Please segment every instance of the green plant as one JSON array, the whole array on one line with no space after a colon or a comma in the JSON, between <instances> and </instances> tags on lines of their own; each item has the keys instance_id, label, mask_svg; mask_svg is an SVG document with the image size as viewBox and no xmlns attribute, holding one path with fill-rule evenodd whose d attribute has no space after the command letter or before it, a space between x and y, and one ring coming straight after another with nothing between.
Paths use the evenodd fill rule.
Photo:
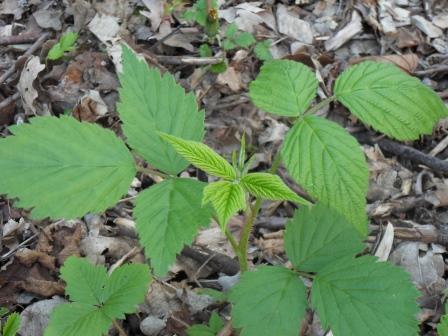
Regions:
<instances>
[{"instance_id":1,"label":"green plant","mask_svg":"<svg viewBox=\"0 0 448 336\"><path fill-rule=\"evenodd\" d=\"M49 51L47 57L48 60L57 60L63 57L66 52L69 52L74 50L75 48L75 44L78 38L78 34L73 32L68 32L64 34L60 38L59 42L52 46L52 47Z\"/></svg>"},{"instance_id":2,"label":"green plant","mask_svg":"<svg viewBox=\"0 0 448 336\"><path fill-rule=\"evenodd\" d=\"M11 313L7 318L3 326L0 319L0 335L5 336L15 336L19 330L20 328L21 316L17 313ZM0 318L4 318L9 312L7 308L0 307Z\"/></svg>"},{"instance_id":3,"label":"green plant","mask_svg":"<svg viewBox=\"0 0 448 336\"><path fill-rule=\"evenodd\" d=\"M118 267L109 277L104 266L94 266L83 258L69 257L60 271L61 277L66 283L65 293L70 297L71 302L57 306L52 313L49 324L45 332L45 336L62 336L75 335L98 336L106 334L112 323L121 332L121 327L116 323L116 319L123 319L125 314L133 313L137 304L144 300L150 279L148 265L136 264L129 264Z\"/></svg>"},{"instance_id":4,"label":"green plant","mask_svg":"<svg viewBox=\"0 0 448 336\"><path fill-rule=\"evenodd\" d=\"M204 31L211 41L213 40L219 32L219 28L218 5L217 0L198 0L191 9L186 11L184 14L184 18L190 21L194 21L204 28Z\"/></svg>"},{"instance_id":5,"label":"green plant","mask_svg":"<svg viewBox=\"0 0 448 336\"><path fill-rule=\"evenodd\" d=\"M371 256L354 257L362 251L361 241L367 231L367 218L365 213L368 171L364 156L357 141L338 124L312 114L333 101L339 101L368 126L400 140L411 140L430 132L438 119L447 115L447 109L436 93L390 64L365 62L347 69L336 81L334 95L309 108L316 95L318 83L310 69L299 63L284 60L266 62L257 78L250 86L250 96L255 105L266 111L295 120L269 172L249 172L251 158L247 160L244 139L239 153L234 153L230 163L201 142L204 135L204 111L198 111L194 95L186 94L170 74L161 75L157 70L151 69L128 48L123 47L123 71L120 75L120 101L117 106L127 144L133 149L134 158L123 142L110 131L94 124L81 123L68 116L32 118L29 124L10 127L13 135L0 140L0 191L18 199L16 206L31 208L31 218L76 218L90 212L101 212L116 203L127 190L136 172L158 177L161 182L141 192L135 201L134 216L140 241L156 275L163 276L184 246L192 242L199 228L207 226L214 216L237 255L243 276L228 297L235 306L232 313L234 326L242 329L241 335L296 335L308 303L306 289L300 277L312 279L311 307L317 311L324 327L332 329L335 336L368 335L407 335L416 333L416 292L404 271L387 263L379 263ZM285 239L286 252L295 270L266 266L248 272L247 251L249 237L262 203L266 199L289 201L303 205L288 224ZM275 173L282 160L290 175L309 195L306 199L295 194ZM177 177L190 163L220 180L207 184L193 179ZM228 220L239 211L245 212L245 222L239 241L227 230ZM90 299L88 308L100 312L107 306L104 301L94 303ZM134 156L151 164L135 164ZM71 294L69 286L68 293L74 301L83 300ZM107 323L122 316L110 315ZM67 307L78 307L79 303L73 302Z\"/></svg>"},{"instance_id":6,"label":"green plant","mask_svg":"<svg viewBox=\"0 0 448 336\"><path fill-rule=\"evenodd\" d=\"M190 336L216 336L223 327L224 325L223 321L221 319L218 314L214 312L211 316L209 322L208 326L200 324L197 324L192 326L187 329L187 335Z\"/></svg>"},{"instance_id":7,"label":"green plant","mask_svg":"<svg viewBox=\"0 0 448 336\"><path fill-rule=\"evenodd\" d=\"M225 32L225 37L223 41L222 40L222 45L225 50L231 50L239 47L243 48L247 48L253 45L256 41L254 37L251 33L247 32L239 32L236 24L232 22L227 28Z\"/></svg>"}]
</instances>

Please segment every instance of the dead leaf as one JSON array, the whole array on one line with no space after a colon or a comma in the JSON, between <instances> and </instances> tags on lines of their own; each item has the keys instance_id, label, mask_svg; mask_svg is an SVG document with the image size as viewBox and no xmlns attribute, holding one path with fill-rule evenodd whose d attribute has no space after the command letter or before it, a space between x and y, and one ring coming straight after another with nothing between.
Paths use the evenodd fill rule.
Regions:
<instances>
[{"instance_id":1,"label":"dead leaf","mask_svg":"<svg viewBox=\"0 0 448 336\"><path fill-rule=\"evenodd\" d=\"M224 73L220 73L217 78L217 82L222 85L228 85L231 90L235 92L239 92L242 89L243 85L240 75L232 66L229 66Z\"/></svg>"},{"instance_id":2,"label":"dead leaf","mask_svg":"<svg viewBox=\"0 0 448 336\"><path fill-rule=\"evenodd\" d=\"M377 61L375 62L391 63L399 67L403 70L411 74L415 71L419 63L419 57L413 53L409 53L411 54L395 55L368 56L357 58L350 59L349 62L351 64L356 64L368 60Z\"/></svg>"},{"instance_id":3,"label":"dead leaf","mask_svg":"<svg viewBox=\"0 0 448 336\"><path fill-rule=\"evenodd\" d=\"M325 49L328 51L336 50L339 48L351 39L358 34L363 31L361 15L355 10L352 15L351 20L349 23L328 40L325 43Z\"/></svg>"},{"instance_id":4,"label":"dead leaf","mask_svg":"<svg viewBox=\"0 0 448 336\"><path fill-rule=\"evenodd\" d=\"M279 32L288 36L296 40L308 44L312 44L314 37L311 25L306 21L301 19L291 11L288 10L286 6L279 4L277 7L277 19Z\"/></svg>"},{"instance_id":5,"label":"dead leaf","mask_svg":"<svg viewBox=\"0 0 448 336\"><path fill-rule=\"evenodd\" d=\"M73 108L73 116L81 121L85 121L94 122L99 118L105 115L108 111L107 105L105 104L98 91L94 90L90 90L87 94L82 97L77 105Z\"/></svg>"},{"instance_id":6,"label":"dead leaf","mask_svg":"<svg viewBox=\"0 0 448 336\"><path fill-rule=\"evenodd\" d=\"M36 78L41 71L45 69L45 65L40 63L40 60L38 56L32 56L26 63L24 68L21 74L18 85L18 89L21 95L23 102L24 107L26 111L30 112L35 115L38 113L34 104L35 99L38 97L38 91L34 88L33 83Z\"/></svg>"}]
</instances>

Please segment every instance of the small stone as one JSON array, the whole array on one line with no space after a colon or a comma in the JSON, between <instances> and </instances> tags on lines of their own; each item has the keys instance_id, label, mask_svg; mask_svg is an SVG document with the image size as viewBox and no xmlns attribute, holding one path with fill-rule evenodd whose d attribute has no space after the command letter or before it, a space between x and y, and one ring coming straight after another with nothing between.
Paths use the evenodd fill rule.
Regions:
<instances>
[{"instance_id":1,"label":"small stone","mask_svg":"<svg viewBox=\"0 0 448 336\"><path fill-rule=\"evenodd\" d=\"M165 327L166 326L166 322L162 319L158 318L154 316L147 316L140 324L140 329L144 335L149 336L155 336L159 334Z\"/></svg>"}]
</instances>

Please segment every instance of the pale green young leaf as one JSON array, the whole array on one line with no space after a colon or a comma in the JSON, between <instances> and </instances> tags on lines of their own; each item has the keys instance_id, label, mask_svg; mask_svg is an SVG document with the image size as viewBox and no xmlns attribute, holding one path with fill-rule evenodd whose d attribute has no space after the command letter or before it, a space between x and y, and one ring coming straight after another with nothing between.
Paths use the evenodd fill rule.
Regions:
<instances>
[{"instance_id":1,"label":"pale green young leaf","mask_svg":"<svg viewBox=\"0 0 448 336\"><path fill-rule=\"evenodd\" d=\"M232 310L232 321L235 328L242 328L240 336L270 336L274 335L289 336L297 336L299 332L301 324L307 305L306 289L302 281L297 274L292 271L282 267L268 266L261 266L254 271L250 271L243 273L240 282L231 289L230 296L230 300L234 306Z\"/></svg>"},{"instance_id":2,"label":"pale green young leaf","mask_svg":"<svg viewBox=\"0 0 448 336\"><path fill-rule=\"evenodd\" d=\"M56 307L51 315L49 324L45 332L44 336L75 336L79 335L90 336L100 336L107 332L113 320L123 318L125 314L132 313L136 307L143 299L148 289L150 278L148 265L138 264L129 264L119 267L112 272L111 276L105 276L105 267L92 265L84 259L75 257L69 257L61 270L61 276L67 284L66 292L73 302ZM88 294L81 293L84 289Z\"/></svg>"},{"instance_id":3,"label":"pale green young leaf","mask_svg":"<svg viewBox=\"0 0 448 336\"><path fill-rule=\"evenodd\" d=\"M236 34L238 35L234 38L234 42L240 47L245 48L249 47L255 43L256 43L256 41L254 37L251 33L247 32L241 32L240 34Z\"/></svg>"},{"instance_id":4,"label":"pale green young leaf","mask_svg":"<svg viewBox=\"0 0 448 336\"><path fill-rule=\"evenodd\" d=\"M438 325L437 326L437 331L439 336L448 336L448 314L447 316L446 314L442 316Z\"/></svg>"},{"instance_id":5,"label":"pale green young leaf","mask_svg":"<svg viewBox=\"0 0 448 336\"><path fill-rule=\"evenodd\" d=\"M21 316L17 313L13 313L8 316L8 317L2 329L2 336L16 336L16 335L20 328Z\"/></svg>"},{"instance_id":6,"label":"pale green young leaf","mask_svg":"<svg viewBox=\"0 0 448 336\"><path fill-rule=\"evenodd\" d=\"M233 41L233 40L227 38L225 39L224 40L222 45L225 50L231 50L237 47L237 46Z\"/></svg>"},{"instance_id":7,"label":"pale green young leaf","mask_svg":"<svg viewBox=\"0 0 448 336\"><path fill-rule=\"evenodd\" d=\"M341 127L335 123L316 116L306 116L298 121L288 133L282 148L282 156L286 168L295 181L307 191L313 198L334 209L347 218L352 225L363 235L367 232L365 207L366 203L365 197L368 186L368 169L364 155L357 141Z\"/></svg>"},{"instance_id":8,"label":"pale green young leaf","mask_svg":"<svg viewBox=\"0 0 448 336\"><path fill-rule=\"evenodd\" d=\"M246 196L243 187L239 184L227 181L219 181L208 184L204 189L203 204L211 203L213 206L217 215L220 227L224 229L231 217L241 210L244 210L246 206Z\"/></svg>"},{"instance_id":9,"label":"pale green young leaf","mask_svg":"<svg viewBox=\"0 0 448 336\"><path fill-rule=\"evenodd\" d=\"M380 336L402 336L417 335L418 325L416 318L418 308L416 301L419 294L413 285L408 274L403 270L387 262L378 262L377 257L365 256L356 259L349 257L341 259L329 265L318 273L313 283L312 290L312 305L317 312L324 328L330 328L335 336L357 336L361 335Z\"/></svg>"},{"instance_id":10,"label":"pale green young leaf","mask_svg":"<svg viewBox=\"0 0 448 336\"><path fill-rule=\"evenodd\" d=\"M241 185L251 194L257 197L270 200L283 200L295 202L301 204L307 205L311 205L311 203L305 199L299 196L288 187L282 180L279 176L267 173L251 173L241 178Z\"/></svg>"},{"instance_id":11,"label":"pale green young leaf","mask_svg":"<svg viewBox=\"0 0 448 336\"><path fill-rule=\"evenodd\" d=\"M212 211L211 207L201 205L205 183L190 179L170 179L147 189L138 195L134 211L134 216L141 244L145 249L145 255L149 258L156 275L164 276L170 265L175 262L176 256L183 249L184 245L191 244L199 228L206 226L210 223Z\"/></svg>"},{"instance_id":12,"label":"pale green young leaf","mask_svg":"<svg viewBox=\"0 0 448 336\"><path fill-rule=\"evenodd\" d=\"M121 101L116 105L123 124L123 130L129 145L150 164L154 167L168 173L175 175L187 167L188 162L175 152L173 148L159 137L158 131L168 133L185 139L201 141L204 134L204 111L198 112L196 100L192 93L186 94L184 90L175 80L171 74L167 73L162 76L157 70L149 68L145 61L138 58L131 49L123 46L123 71L119 76L121 87L119 91Z\"/></svg>"},{"instance_id":13,"label":"pale green young leaf","mask_svg":"<svg viewBox=\"0 0 448 336\"><path fill-rule=\"evenodd\" d=\"M269 61L273 59L273 57L270 51L270 48L272 44L272 40L264 40L259 42L255 45L254 52L256 56L259 60L265 61Z\"/></svg>"},{"instance_id":14,"label":"pale green young leaf","mask_svg":"<svg viewBox=\"0 0 448 336\"><path fill-rule=\"evenodd\" d=\"M59 41L59 42L52 46L52 47L49 51L47 57L50 60L56 60L64 56L64 53L67 52L72 51L77 40L78 36L78 34L74 32L69 32L62 35L62 36Z\"/></svg>"},{"instance_id":15,"label":"pale green young leaf","mask_svg":"<svg viewBox=\"0 0 448 336\"><path fill-rule=\"evenodd\" d=\"M0 181L0 194L6 194L11 198L20 199L14 204L18 207L32 208L31 214L32 218L41 219L48 217L55 219L61 218L70 219L80 217L88 213L100 213L116 203L126 192L136 173L134 159L122 141L111 131L90 123L82 123L71 117L63 116L59 117L36 117L31 119L29 124L10 127L13 135L0 140L0 170L2 174Z\"/></svg>"},{"instance_id":16,"label":"pale green young leaf","mask_svg":"<svg viewBox=\"0 0 448 336\"><path fill-rule=\"evenodd\" d=\"M211 175L226 179L233 180L236 178L236 173L234 168L223 158L212 149L206 145L195 141L186 140L167 134L162 134L161 132L160 137L167 142L185 159L196 167Z\"/></svg>"},{"instance_id":17,"label":"pale green young leaf","mask_svg":"<svg viewBox=\"0 0 448 336\"><path fill-rule=\"evenodd\" d=\"M285 250L288 257L296 269L301 271L313 273L321 271L325 267L346 256L354 256L364 248L359 233L349 224L345 218L334 210L322 204L319 203L312 208L304 207L296 210L294 217L287 224L284 238Z\"/></svg>"},{"instance_id":18,"label":"pale green young leaf","mask_svg":"<svg viewBox=\"0 0 448 336\"><path fill-rule=\"evenodd\" d=\"M409 76L394 65L367 61L351 67L342 73L337 79L334 91L337 98L343 104L355 115L365 123L373 128L399 140L413 140L424 134L431 134L435 124L439 119L448 115L448 110L439 96L428 87L421 83L419 79Z\"/></svg>"},{"instance_id":19,"label":"pale green young leaf","mask_svg":"<svg viewBox=\"0 0 448 336\"><path fill-rule=\"evenodd\" d=\"M255 105L261 109L271 113L283 116L298 116L306 110L316 95L318 83L314 73L306 66L297 62L286 60L274 60L265 63L261 69L260 73L256 79L250 84L249 93L250 97Z\"/></svg>"}]
</instances>

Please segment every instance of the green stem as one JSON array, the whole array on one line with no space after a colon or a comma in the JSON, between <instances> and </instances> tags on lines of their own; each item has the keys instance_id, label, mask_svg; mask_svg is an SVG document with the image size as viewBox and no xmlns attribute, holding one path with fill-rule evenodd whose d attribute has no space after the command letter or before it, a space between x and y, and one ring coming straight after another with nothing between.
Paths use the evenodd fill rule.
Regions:
<instances>
[{"instance_id":1,"label":"green stem","mask_svg":"<svg viewBox=\"0 0 448 336\"><path fill-rule=\"evenodd\" d=\"M238 255L240 267L240 271L243 272L247 271L248 269L247 253L249 241L250 234L252 230L257 216L262 204L261 199L257 198L255 204L252 206L248 206L248 209L246 213L246 222L243 228L238 248L239 252Z\"/></svg>"},{"instance_id":2,"label":"green stem","mask_svg":"<svg viewBox=\"0 0 448 336\"><path fill-rule=\"evenodd\" d=\"M277 171L281 163L282 158L281 157L281 153L280 149L279 149L275 156L271 167L269 171L271 174L275 174Z\"/></svg>"},{"instance_id":3,"label":"green stem","mask_svg":"<svg viewBox=\"0 0 448 336\"><path fill-rule=\"evenodd\" d=\"M226 227L225 231L225 235L226 237L229 241L233 250L237 256L239 254L238 243L234 237L228 229Z\"/></svg>"},{"instance_id":4,"label":"green stem","mask_svg":"<svg viewBox=\"0 0 448 336\"><path fill-rule=\"evenodd\" d=\"M139 166L139 164L136 168L138 172L144 173L145 174L158 176L164 179L168 178L170 176L161 172L159 172L151 168L147 167Z\"/></svg>"},{"instance_id":5,"label":"green stem","mask_svg":"<svg viewBox=\"0 0 448 336\"><path fill-rule=\"evenodd\" d=\"M332 96L323 100L309 109L304 113L307 115L313 114L315 113L327 105L336 100L336 96Z\"/></svg>"}]
</instances>

